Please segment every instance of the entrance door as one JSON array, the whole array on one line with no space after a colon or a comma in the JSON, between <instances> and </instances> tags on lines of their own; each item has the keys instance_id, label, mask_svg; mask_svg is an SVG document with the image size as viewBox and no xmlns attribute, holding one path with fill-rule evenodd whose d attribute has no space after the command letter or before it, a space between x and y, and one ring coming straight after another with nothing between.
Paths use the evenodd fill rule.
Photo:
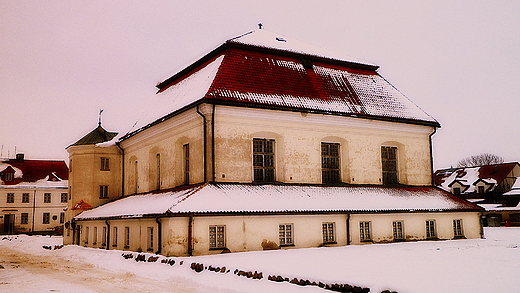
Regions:
<instances>
[{"instance_id":1,"label":"entrance door","mask_svg":"<svg viewBox=\"0 0 520 293\"><path fill-rule=\"evenodd\" d=\"M14 234L14 230L15 216L14 214L4 214L4 220L3 233L6 234L11 235L9 234Z\"/></svg>"}]
</instances>

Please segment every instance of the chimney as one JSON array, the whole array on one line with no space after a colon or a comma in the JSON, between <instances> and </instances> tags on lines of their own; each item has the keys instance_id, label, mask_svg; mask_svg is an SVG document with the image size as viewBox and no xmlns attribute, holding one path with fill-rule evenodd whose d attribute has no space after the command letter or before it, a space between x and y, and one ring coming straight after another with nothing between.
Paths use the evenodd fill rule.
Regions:
<instances>
[{"instance_id":1,"label":"chimney","mask_svg":"<svg viewBox=\"0 0 520 293\"><path fill-rule=\"evenodd\" d=\"M24 155L23 153L19 153L17 154L16 155L16 160L19 161L24 161Z\"/></svg>"}]
</instances>

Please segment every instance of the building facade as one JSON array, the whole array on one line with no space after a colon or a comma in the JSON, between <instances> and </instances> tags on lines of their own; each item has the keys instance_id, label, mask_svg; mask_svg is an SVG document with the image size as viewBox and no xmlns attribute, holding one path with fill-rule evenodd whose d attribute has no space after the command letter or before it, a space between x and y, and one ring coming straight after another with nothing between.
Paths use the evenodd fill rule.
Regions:
<instances>
[{"instance_id":1,"label":"building facade","mask_svg":"<svg viewBox=\"0 0 520 293\"><path fill-rule=\"evenodd\" d=\"M376 65L348 60L264 30L258 30L230 40L159 85L158 99L135 129L111 144L108 137L90 141L84 138L68 148L72 169L70 183L72 200L69 205L65 243L96 247L158 252L167 255L193 255L266 249L310 247L430 239L479 238L481 234L479 218L480 208L432 186L431 138L440 124L425 113L378 74ZM115 172L110 176L98 170L103 156L109 158ZM86 148L90 154L104 153L79 161ZM108 197L103 192L103 186L108 186ZM99 125L98 133L108 133Z\"/></svg>"},{"instance_id":2,"label":"building facade","mask_svg":"<svg viewBox=\"0 0 520 293\"><path fill-rule=\"evenodd\" d=\"M65 222L65 211L68 200L68 168L64 161L30 160L26 160L23 154L18 154L16 159L4 160L0 165L0 231L4 234L31 233L61 233L62 227Z\"/></svg>"}]
</instances>

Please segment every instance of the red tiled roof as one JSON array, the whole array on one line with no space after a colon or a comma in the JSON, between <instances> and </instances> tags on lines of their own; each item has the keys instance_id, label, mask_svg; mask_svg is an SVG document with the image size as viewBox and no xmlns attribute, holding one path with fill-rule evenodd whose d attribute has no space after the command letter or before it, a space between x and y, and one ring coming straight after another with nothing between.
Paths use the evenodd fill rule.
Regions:
<instances>
[{"instance_id":1,"label":"red tiled roof","mask_svg":"<svg viewBox=\"0 0 520 293\"><path fill-rule=\"evenodd\" d=\"M220 56L224 57L206 94L194 100L228 104L275 108L302 111L311 111L387 120L398 120L439 127L439 123L407 98L385 79L377 73L377 66L365 65L331 58L308 55L302 52L290 52L273 48L242 44L228 41L182 71L158 85L159 93L184 80L209 64Z\"/></svg>"},{"instance_id":2,"label":"red tiled roof","mask_svg":"<svg viewBox=\"0 0 520 293\"><path fill-rule=\"evenodd\" d=\"M82 200L80 202L74 205L71 209L72 210L88 210L92 209L92 206Z\"/></svg>"},{"instance_id":3,"label":"red tiled roof","mask_svg":"<svg viewBox=\"0 0 520 293\"><path fill-rule=\"evenodd\" d=\"M61 179L64 180L68 180L68 175L69 173L68 168L64 161L36 160L20 160L12 159L3 162L21 170L23 174L22 180L15 180L11 182L5 182L5 184L16 184L21 182L19 181L28 182L34 182L38 180L42 179L49 175L53 176L55 175L50 175L53 173Z\"/></svg>"}]
</instances>

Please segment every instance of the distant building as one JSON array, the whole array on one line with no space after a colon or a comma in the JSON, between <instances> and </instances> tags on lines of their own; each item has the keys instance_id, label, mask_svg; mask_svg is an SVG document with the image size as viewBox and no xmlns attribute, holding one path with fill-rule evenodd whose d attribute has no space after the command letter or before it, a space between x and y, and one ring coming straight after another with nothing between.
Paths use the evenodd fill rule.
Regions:
<instances>
[{"instance_id":1,"label":"distant building","mask_svg":"<svg viewBox=\"0 0 520 293\"><path fill-rule=\"evenodd\" d=\"M4 234L25 233L51 233L55 231L61 231L65 218L65 210L68 200L68 168L64 161L34 160L26 160L23 154L17 154L15 159L4 160L0 164L0 232Z\"/></svg>"},{"instance_id":2,"label":"distant building","mask_svg":"<svg viewBox=\"0 0 520 293\"><path fill-rule=\"evenodd\" d=\"M466 199L478 204L486 209L484 213L484 225L489 226L498 226L503 225L520 226L520 208L519 204L520 200L520 166L518 162L480 166L443 169L435 171L435 181L437 186L461 198Z\"/></svg>"},{"instance_id":3,"label":"distant building","mask_svg":"<svg viewBox=\"0 0 520 293\"><path fill-rule=\"evenodd\" d=\"M115 134L100 126L68 148L71 172L70 181L71 200L68 205L64 243L98 248L156 252L166 255L198 255L232 252L435 239L481 238L480 207L432 186L431 137L440 124L402 94L377 72L378 66L360 61L353 61L306 44L263 30L258 30L230 40L158 85L159 93L155 107L139 121L139 127L116 140Z\"/></svg>"}]
</instances>

